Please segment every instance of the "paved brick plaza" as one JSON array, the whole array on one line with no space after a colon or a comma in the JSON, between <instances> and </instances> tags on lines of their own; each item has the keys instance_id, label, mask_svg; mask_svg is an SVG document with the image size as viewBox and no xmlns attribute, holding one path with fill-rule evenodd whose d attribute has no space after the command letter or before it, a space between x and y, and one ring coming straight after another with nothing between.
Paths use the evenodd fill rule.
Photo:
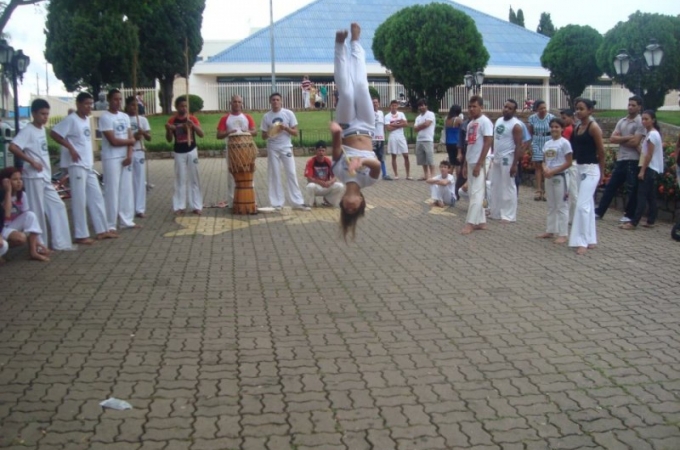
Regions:
<instances>
[{"instance_id":1,"label":"paved brick plaza","mask_svg":"<svg viewBox=\"0 0 680 450\"><path fill-rule=\"evenodd\" d=\"M0 448L53 450L104 449L282 449L668 449L680 449L680 306L678 275L680 244L670 240L668 222L652 230L624 232L615 228L620 214L613 210L598 227L601 246L584 257L533 237L544 230L546 204L531 201L532 188L522 188L518 225L490 224L490 230L459 237L467 203L440 214L428 214L426 185L403 180L379 183L365 192L371 209L360 223L357 242L346 246L337 236L337 212L327 209L233 218L223 209L207 209L201 220L188 216L176 223L171 211L172 161L151 161L153 189L143 230L123 231L120 239L56 255L50 264L25 261L21 252L0 270ZM227 182L223 159L203 159L201 165L206 204L223 200ZM97 404L110 395L131 402L133 411L104 410ZM266 206L266 159L258 160L257 194ZM297 158L299 176L305 159Z\"/></svg>"}]
</instances>

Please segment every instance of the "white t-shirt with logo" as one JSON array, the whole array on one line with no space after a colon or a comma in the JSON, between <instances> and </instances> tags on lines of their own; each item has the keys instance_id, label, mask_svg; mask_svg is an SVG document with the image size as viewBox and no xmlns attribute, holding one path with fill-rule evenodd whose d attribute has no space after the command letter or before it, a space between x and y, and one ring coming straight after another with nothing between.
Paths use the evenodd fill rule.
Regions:
<instances>
[{"instance_id":1,"label":"white t-shirt with logo","mask_svg":"<svg viewBox=\"0 0 680 450\"><path fill-rule=\"evenodd\" d=\"M492 137L494 134L494 126L490 119L482 114L479 118L471 120L468 125L466 134L467 142L467 148L466 159L469 164L477 164L481 156L484 143L484 137Z\"/></svg>"},{"instance_id":2,"label":"white t-shirt with logo","mask_svg":"<svg viewBox=\"0 0 680 450\"><path fill-rule=\"evenodd\" d=\"M494 135L494 156L496 161L501 161L506 157L514 155L516 148L513 133L514 127L519 124L519 120L514 117L507 121L506 122L502 116L495 122Z\"/></svg>"},{"instance_id":3,"label":"white t-shirt with logo","mask_svg":"<svg viewBox=\"0 0 680 450\"><path fill-rule=\"evenodd\" d=\"M43 167L42 171L38 172L28 163L24 163L22 177L29 179L43 179L49 182L51 179L51 165L48 150L46 132L44 127L38 129L32 122L18 132L12 143L18 147L28 156L32 159L40 163Z\"/></svg>"},{"instance_id":4,"label":"white t-shirt with logo","mask_svg":"<svg viewBox=\"0 0 680 450\"><path fill-rule=\"evenodd\" d=\"M426 128L419 131L417 135L417 141L425 141L434 142L434 136L436 120L435 116L433 112L428 110L423 114L418 115L415 120L415 125L416 127L428 121L431 121L431 124Z\"/></svg>"},{"instance_id":5,"label":"white t-shirt with logo","mask_svg":"<svg viewBox=\"0 0 680 450\"><path fill-rule=\"evenodd\" d=\"M82 118L76 113L71 113L54 127L53 131L71 144L81 159L77 162L73 163L70 153L66 148L62 148L60 167L80 166L88 169L92 168L94 162L91 137L90 121L89 117Z\"/></svg>"},{"instance_id":6,"label":"white t-shirt with logo","mask_svg":"<svg viewBox=\"0 0 680 450\"><path fill-rule=\"evenodd\" d=\"M385 133L384 128L385 120L384 113L380 110L375 111L375 128L373 140L376 141L385 141Z\"/></svg>"},{"instance_id":7,"label":"white t-shirt with logo","mask_svg":"<svg viewBox=\"0 0 680 450\"><path fill-rule=\"evenodd\" d=\"M296 117L294 113L287 109L283 108L277 112L271 110L264 115L261 124L261 131L268 132L274 125L279 123L287 127L292 128L298 125ZM291 137L287 132L281 131L275 136L267 138L267 148L292 148L292 142Z\"/></svg>"},{"instance_id":8,"label":"white t-shirt with logo","mask_svg":"<svg viewBox=\"0 0 680 450\"><path fill-rule=\"evenodd\" d=\"M120 112L114 114L109 111L105 111L100 118L99 123L99 128L102 133L106 131L113 131L116 138L121 139L129 139L130 120L127 114ZM127 146L114 146L107 140L106 136L102 136L102 150L101 154L102 160L114 159L127 157Z\"/></svg>"},{"instance_id":9,"label":"white t-shirt with logo","mask_svg":"<svg viewBox=\"0 0 680 450\"><path fill-rule=\"evenodd\" d=\"M545 143L543 149L544 163L548 169L553 169L564 164L566 160L566 155L572 153L572 149L569 141L565 137L561 137L556 140L551 138L550 140Z\"/></svg>"},{"instance_id":10,"label":"white t-shirt with logo","mask_svg":"<svg viewBox=\"0 0 680 450\"><path fill-rule=\"evenodd\" d=\"M150 131L150 126L148 121L146 117L142 116L134 116L130 117L131 127L133 134L137 133L140 129L146 132ZM142 141L144 138L143 136L142 139L137 141L136 142L133 148L136 151L143 150L142 145Z\"/></svg>"},{"instance_id":11,"label":"white t-shirt with logo","mask_svg":"<svg viewBox=\"0 0 680 450\"><path fill-rule=\"evenodd\" d=\"M385 115L385 124L388 125L392 123L392 122L396 122L400 120L406 122L406 117L403 112L397 111L396 115L391 113ZM390 132L390 139L395 138L404 138L404 128L397 128Z\"/></svg>"}]
</instances>

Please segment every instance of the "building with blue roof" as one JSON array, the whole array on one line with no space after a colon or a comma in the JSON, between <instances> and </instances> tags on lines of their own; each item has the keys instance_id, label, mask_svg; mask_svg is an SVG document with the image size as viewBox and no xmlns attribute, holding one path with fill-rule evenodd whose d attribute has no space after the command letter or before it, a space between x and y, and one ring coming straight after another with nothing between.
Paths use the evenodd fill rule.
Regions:
<instances>
[{"instance_id":1,"label":"building with blue roof","mask_svg":"<svg viewBox=\"0 0 680 450\"><path fill-rule=\"evenodd\" d=\"M490 57L488 65L484 70L488 82L510 82L514 81L548 83L550 73L541 66L540 58L550 38L454 2L443 0L317 0L274 23L275 59L277 80L284 81L299 80L304 73L315 79L332 79L333 69L333 42L336 29L346 29L353 20L362 25L362 41L367 54L367 69L370 81L392 81L388 72L375 59L371 49L372 41L375 31L387 18L401 9L415 5L424 5L435 2L446 3L467 14L474 20ZM223 82L268 81L271 77L270 27L266 27L194 66L192 76L196 82Z\"/></svg>"}]
</instances>

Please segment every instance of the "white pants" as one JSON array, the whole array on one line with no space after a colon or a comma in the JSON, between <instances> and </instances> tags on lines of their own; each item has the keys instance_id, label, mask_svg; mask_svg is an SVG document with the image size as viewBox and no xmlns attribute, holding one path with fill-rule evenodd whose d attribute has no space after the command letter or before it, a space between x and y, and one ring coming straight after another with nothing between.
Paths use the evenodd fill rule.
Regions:
<instances>
[{"instance_id":1,"label":"white pants","mask_svg":"<svg viewBox=\"0 0 680 450\"><path fill-rule=\"evenodd\" d=\"M9 245L7 241L3 239L2 243L0 243L0 257L4 256L8 251L9 249Z\"/></svg>"},{"instance_id":2,"label":"white pants","mask_svg":"<svg viewBox=\"0 0 680 450\"><path fill-rule=\"evenodd\" d=\"M18 216L13 220L4 222L6 223L2 231L2 236L6 241L13 232L18 232L28 234L35 234L40 235L42 232L40 225L35 214L31 211L26 211Z\"/></svg>"},{"instance_id":3,"label":"white pants","mask_svg":"<svg viewBox=\"0 0 680 450\"><path fill-rule=\"evenodd\" d=\"M24 182L30 210L34 213L40 226L42 233L39 238L40 243L47 246L48 238L47 219L50 225L52 249L57 250L70 250L73 248L71 238L68 218L66 206L51 183L41 178L31 179L25 178Z\"/></svg>"},{"instance_id":4,"label":"white pants","mask_svg":"<svg viewBox=\"0 0 680 450\"><path fill-rule=\"evenodd\" d=\"M486 219L483 204L485 193L486 182L485 177L485 170L481 170L479 176L475 177L474 178L473 173L476 163L468 163L467 174L468 172L468 185L469 205L466 220L467 224L477 225L486 223Z\"/></svg>"},{"instance_id":5,"label":"white pants","mask_svg":"<svg viewBox=\"0 0 680 450\"><path fill-rule=\"evenodd\" d=\"M569 239L569 247L584 247L597 244L596 226L595 215L594 195L600 176L600 170L597 164L578 165L579 186L578 189L579 194L574 217L572 223L572 227Z\"/></svg>"},{"instance_id":6,"label":"white pants","mask_svg":"<svg viewBox=\"0 0 680 450\"><path fill-rule=\"evenodd\" d=\"M548 210L546 232L562 237L568 236L569 208L569 203L568 194L569 190L567 178L567 173L560 175L556 175L549 179L545 179L545 185L547 197L547 202Z\"/></svg>"},{"instance_id":7,"label":"white pants","mask_svg":"<svg viewBox=\"0 0 680 450\"><path fill-rule=\"evenodd\" d=\"M288 192L288 200L291 205L298 206L304 204L304 199L300 190L297 179L294 157L292 152L292 148L287 147L278 149L268 148L268 168L269 190L269 197L271 206L276 207L282 207L285 201L284 190L281 178L281 166L286 173Z\"/></svg>"},{"instance_id":8,"label":"white pants","mask_svg":"<svg viewBox=\"0 0 680 450\"><path fill-rule=\"evenodd\" d=\"M365 51L358 41L350 41L351 54L348 61L346 45L342 43L335 43L334 76L339 95L339 99L336 108L336 120L343 128L344 132L359 131L373 131L375 127L375 114L368 87L365 57Z\"/></svg>"},{"instance_id":9,"label":"white pants","mask_svg":"<svg viewBox=\"0 0 680 450\"><path fill-rule=\"evenodd\" d=\"M455 186L455 181L451 185L443 186L434 184L430 186L430 195L433 200L442 202L446 205L452 206L455 205L455 199L453 186Z\"/></svg>"},{"instance_id":10,"label":"white pants","mask_svg":"<svg viewBox=\"0 0 680 450\"><path fill-rule=\"evenodd\" d=\"M338 207L341 199L344 193L344 186L341 182L336 182L328 188L325 188L315 183L308 183L305 188L306 198L305 204L312 205L315 201L315 197L321 196L325 198L329 203L335 207Z\"/></svg>"},{"instance_id":11,"label":"white pants","mask_svg":"<svg viewBox=\"0 0 680 450\"><path fill-rule=\"evenodd\" d=\"M146 165L148 162L146 159L146 152L142 150L135 150L133 153L132 168L134 205L135 214L144 214L146 210L146 197L147 193L146 184L147 183L146 176Z\"/></svg>"},{"instance_id":12,"label":"white pants","mask_svg":"<svg viewBox=\"0 0 680 450\"><path fill-rule=\"evenodd\" d=\"M569 188L569 216L572 223L574 218L576 206L578 198L578 193L579 179L577 165L573 164L567 171L567 176Z\"/></svg>"},{"instance_id":13,"label":"white pants","mask_svg":"<svg viewBox=\"0 0 680 450\"><path fill-rule=\"evenodd\" d=\"M109 231L115 231L117 228L118 218L123 227L134 227L134 206L132 172L132 165L122 166L123 158L110 159L102 160L102 165L104 173L104 197L105 201L107 222Z\"/></svg>"},{"instance_id":14,"label":"white pants","mask_svg":"<svg viewBox=\"0 0 680 450\"><path fill-rule=\"evenodd\" d=\"M233 205L234 196L235 190L235 182L234 178L229 169L229 162L228 149L225 150L225 155L227 167L227 202L229 205ZM253 188L254 186L254 178L253 180Z\"/></svg>"},{"instance_id":15,"label":"white pants","mask_svg":"<svg viewBox=\"0 0 680 450\"><path fill-rule=\"evenodd\" d=\"M88 169L80 166L71 166L69 169L69 178L71 189L71 207L74 226L74 235L76 239L82 239L89 238L90 234L87 219L87 211L88 211L96 234L100 234L107 231L107 219L104 199L101 190L98 178L92 169Z\"/></svg>"},{"instance_id":16,"label":"white pants","mask_svg":"<svg viewBox=\"0 0 680 450\"><path fill-rule=\"evenodd\" d=\"M308 90L303 90L302 92L303 100L303 104L306 109L311 107L310 100L310 91Z\"/></svg>"},{"instance_id":17,"label":"white pants","mask_svg":"<svg viewBox=\"0 0 680 450\"><path fill-rule=\"evenodd\" d=\"M503 220L512 222L516 222L517 204L517 189L514 177L509 174L512 167L513 155L510 155L500 160L495 160L491 166L490 173L490 185L489 200L490 218L497 220Z\"/></svg>"},{"instance_id":18,"label":"white pants","mask_svg":"<svg viewBox=\"0 0 680 450\"><path fill-rule=\"evenodd\" d=\"M187 200L190 210L203 210L203 203L200 185L198 166L198 153L196 148L190 152L186 153L174 153L175 165L175 187L173 198L173 211L185 210L187 207Z\"/></svg>"}]
</instances>

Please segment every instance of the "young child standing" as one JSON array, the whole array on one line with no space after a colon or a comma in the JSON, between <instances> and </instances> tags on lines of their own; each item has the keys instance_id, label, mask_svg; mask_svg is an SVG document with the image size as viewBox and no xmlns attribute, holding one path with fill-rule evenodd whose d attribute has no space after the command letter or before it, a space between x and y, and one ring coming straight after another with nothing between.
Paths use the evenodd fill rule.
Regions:
<instances>
[{"instance_id":1,"label":"young child standing","mask_svg":"<svg viewBox=\"0 0 680 450\"><path fill-rule=\"evenodd\" d=\"M21 170L11 167L0 171L0 177L3 192L1 202L4 221L0 241L4 242L0 256L4 254L9 246L15 247L25 244L27 240L26 235L28 235L28 239L30 258L39 261L49 261L46 250L39 242L42 231L35 214L29 210L27 196L24 191Z\"/></svg>"},{"instance_id":2,"label":"young child standing","mask_svg":"<svg viewBox=\"0 0 680 450\"><path fill-rule=\"evenodd\" d=\"M450 173L453 167L451 163L446 159L439 164L440 174L425 181L430 185L431 197L434 201L433 205L438 207L454 206L456 201L455 190L455 177Z\"/></svg>"},{"instance_id":3,"label":"young child standing","mask_svg":"<svg viewBox=\"0 0 680 450\"><path fill-rule=\"evenodd\" d=\"M10 150L16 158L24 161L22 177L30 209L35 215L42 233L39 238L40 243L46 246L48 241L47 220L49 220L51 232L51 248L55 250L73 250L66 207L51 182L51 165L48 150L45 126L48 120L50 111L49 103L43 99L35 99L31 105L31 110L33 121L20 131L9 146Z\"/></svg>"},{"instance_id":4,"label":"young child standing","mask_svg":"<svg viewBox=\"0 0 680 450\"><path fill-rule=\"evenodd\" d=\"M544 144L543 151L543 169L547 198L548 211L546 232L536 237L550 239L556 237L555 244L563 244L567 242L569 217L569 191L566 171L572 166L572 149L568 140L563 137L564 123L561 119L554 118L549 121L551 139Z\"/></svg>"}]
</instances>

